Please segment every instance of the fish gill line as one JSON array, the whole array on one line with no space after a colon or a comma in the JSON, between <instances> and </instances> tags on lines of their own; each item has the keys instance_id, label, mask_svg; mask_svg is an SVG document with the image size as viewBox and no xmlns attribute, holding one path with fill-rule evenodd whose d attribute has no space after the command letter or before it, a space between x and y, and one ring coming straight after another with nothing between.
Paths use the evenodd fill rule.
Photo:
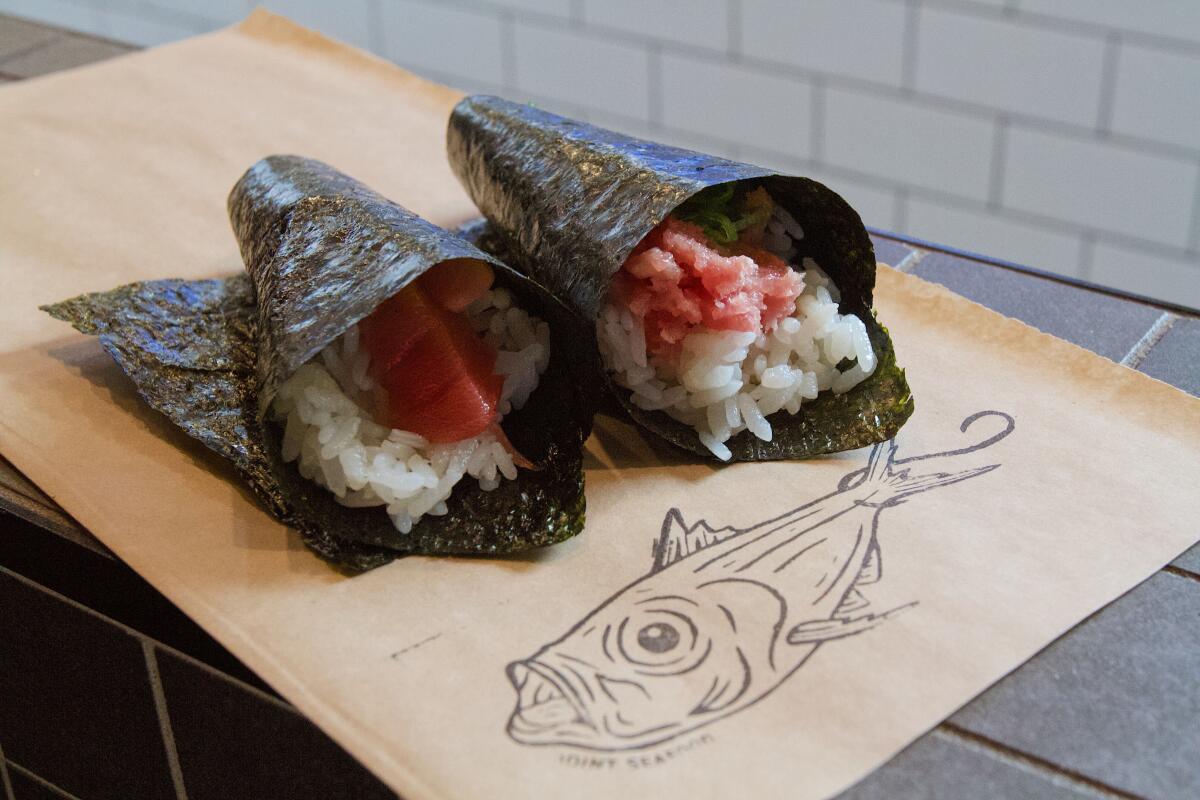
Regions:
<instances>
[{"instance_id":1,"label":"fish gill line","mask_svg":"<svg viewBox=\"0 0 1200 800\"><path fill-rule=\"evenodd\" d=\"M843 564L834 579L829 584L827 588L814 601L814 605L824 599L833 588L837 586L842 577L850 567L851 559L848 558L843 560ZM857 551L859 543L862 543L865 526L861 522L856 537L856 541L854 550ZM861 562L857 568L861 570Z\"/></svg>"}]
</instances>

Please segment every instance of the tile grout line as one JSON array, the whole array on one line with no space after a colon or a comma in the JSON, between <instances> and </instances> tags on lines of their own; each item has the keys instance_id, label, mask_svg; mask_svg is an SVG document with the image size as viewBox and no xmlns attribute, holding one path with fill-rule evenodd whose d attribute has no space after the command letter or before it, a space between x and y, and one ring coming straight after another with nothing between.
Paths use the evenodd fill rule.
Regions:
<instances>
[{"instance_id":1,"label":"tile grout line","mask_svg":"<svg viewBox=\"0 0 1200 800\"><path fill-rule=\"evenodd\" d=\"M658 43L666 52L704 58L713 63L744 62L751 67L774 74L809 80L819 73L838 87L876 92L883 91L935 107L962 113L995 117L998 109L890 84L884 84L786 63L760 59L731 58L727 49L714 49L587 22L584 18L582 0L573 1L571 15L566 19L528 10L509 8L491 0L415 0L424 4L438 5L442 3L479 12L510 11L515 21L549 28L601 35L610 39L643 45L651 41ZM1168 157L1183 158L1195 156L1198 149L1152 139L1144 139L1124 135L1107 140L1117 146L1133 148ZM1078 124L1021 114L1012 121L1041 130L1091 140L1096 138L1096 130ZM1028 14L1023 12L1011 19L1028 20ZM1110 32L1105 30L1092 38L1102 39Z\"/></svg>"},{"instance_id":2,"label":"tile grout line","mask_svg":"<svg viewBox=\"0 0 1200 800\"><path fill-rule=\"evenodd\" d=\"M12 768L15 772L47 789L60 795L68 800L80 800L77 796L65 790L19 764L11 760L7 760L7 765Z\"/></svg>"},{"instance_id":3,"label":"tile grout line","mask_svg":"<svg viewBox=\"0 0 1200 800\"><path fill-rule=\"evenodd\" d=\"M1026 29L1052 31L1101 40L1112 31L1112 27L1103 23L1075 19L1019 8L1019 0L1005 0L1005 7L1001 12L1001 18ZM1136 46L1179 54L1195 55L1200 52L1200 41L1194 39L1178 38L1163 34L1129 29L1124 31L1124 37ZM975 3L962 0L923 0L926 4L965 15L990 19L997 19L996 13Z\"/></svg>"},{"instance_id":4,"label":"tile grout line","mask_svg":"<svg viewBox=\"0 0 1200 800\"><path fill-rule=\"evenodd\" d=\"M662 127L663 87L663 61L661 47L655 44L646 46L646 61L647 71L646 80L647 96L646 121L650 129L656 131Z\"/></svg>"},{"instance_id":5,"label":"tile grout line","mask_svg":"<svg viewBox=\"0 0 1200 800\"><path fill-rule=\"evenodd\" d=\"M729 59L733 64L740 61L743 49L743 34L741 20L742 5L740 0L727 0L726 15L726 27L727 37L726 46Z\"/></svg>"},{"instance_id":6,"label":"tile grout line","mask_svg":"<svg viewBox=\"0 0 1200 800\"><path fill-rule=\"evenodd\" d=\"M117 620L112 618L4 566L0 564L0 575L6 575L31 588L111 625L139 641L149 642L157 648L206 672L234 686L239 689L292 714L303 717L302 713L287 702L218 669L191 655L153 638Z\"/></svg>"},{"instance_id":7,"label":"tile grout line","mask_svg":"<svg viewBox=\"0 0 1200 800\"><path fill-rule=\"evenodd\" d=\"M727 51L607 26L596 23L576 22L532 11L512 10L516 21L547 29L570 30L585 36L641 46L654 42L666 53L695 58L714 64L742 63L749 68L775 76L810 82L814 76L821 75L835 88L890 97L936 109L992 120L1001 111L1010 115L1012 123L1043 132L1090 142L1097 140L1096 130L1091 126L998 108L893 84L889 84L786 62L741 55L733 60ZM1157 156L1178 159L1194 158L1200 148L1125 134L1112 135L1105 142L1114 146L1142 151ZM412 0L427 5L441 3L477 11L485 11L506 8L496 3L477 0Z\"/></svg>"},{"instance_id":8,"label":"tile grout line","mask_svg":"<svg viewBox=\"0 0 1200 800\"><path fill-rule=\"evenodd\" d=\"M1117 363L1135 370L1146 357L1150 351L1163 337L1180 317L1170 312L1163 312L1123 358Z\"/></svg>"},{"instance_id":9,"label":"tile grout line","mask_svg":"<svg viewBox=\"0 0 1200 800\"><path fill-rule=\"evenodd\" d=\"M517 79L516 26L512 12L502 12L499 17L500 25L500 83L506 92L516 92Z\"/></svg>"},{"instance_id":10,"label":"tile grout line","mask_svg":"<svg viewBox=\"0 0 1200 800\"><path fill-rule=\"evenodd\" d=\"M2 745L0 745L0 783L4 790L4 797L8 800L16 800L11 781L8 773L7 764Z\"/></svg>"},{"instance_id":11,"label":"tile grout line","mask_svg":"<svg viewBox=\"0 0 1200 800\"><path fill-rule=\"evenodd\" d=\"M380 0L365 0L368 30L367 37L369 51L386 59L386 52L388 47L385 35Z\"/></svg>"},{"instance_id":12,"label":"tile grout line","mask_svg":"<svg viewBox=\"0 0 1200 800\"><path fill-rule=\"evenodd\" d=\"M896 232L906 232L909 213L909 199L910 195L908 187L903 185L898 185L890 190L893 196L893 204L891 225Z\"/></svg>"},{"instance_id":13,"label":"tile grout line","mask_svg":"<svg viewBox=\"0 0 1200 800\"><path fill-rule=\"evenodd\" d=\"M824 139L826 110L825 83L823 77L817 76L812 80L811 87L810 151L813 159L818 164L824 160Z\"/></svg>"},{"instance_id":14,"label":"tile grout line","mask_svg":"<svg viewBox=\"0 0 1200 800\"><path fill-rule=\"evenodd\" d=\"M994 212L1002 207L1005 171L1007 164L1009 120L1007 113L1001 113L996 117L989 170L989 181L986 204L987 209Z\"/></svg>"},{"instance_id":15,"label":"tile grout line","mask_svg":"<svg viewBox=\"0 0 1200 800\"><path fill-rule=\"evenodd\" d=\"M916 81L919 38L919 23L920 5L918 0L906 0L906 8L902 38L902 56L900 84L902 94L913 94L916 90Z\"/></svg>"},{"instance_id":16,"label":"tile grout line","mask_svg":"<svg viewBox=\"0 0 1200 800\"><path fill-rule=\"evenodd\" d=\"M1161 568L1163 571L1176 576L1198 582L1200 582L1200 574L1187 569L1175 566L1172 564L1168 564Z\"/></svg>"},{"instance_id":17,"label":"tile grout line","mask_svg":"<svg viewBox=\"0 0 1200 800\"><path fill-rule=\"evenodd\" d=\"M1040 773L1050 773L1059 778L1107 797L1122 800L1143 800L1139 795L1133 794L1109 785L1083 774L1037 756L1009 746L985 736L961 727L954 723L947 721L940 723L937 729L963 742L985 750L993 755L1000 755L1020 765Z\"/></svg>"},{"instance_id":18,"label":"tile grout line","mask_svg":"<svg viewBox=\"0 0 1200 800\"><path fill-rule=\"evenodd\" d=\"M187 800L187 794L163 687L153 644L148 639L142 639L141 643L161 733L163 744L167 759L169 771L175 788L177 800Z\"/></svg>"},{"instance_id":19,"label":"tile grout line","mask_svg":"<svg viewBox=\"0 0 1200 800\"><path fill-rule=\"evenodd\" d=\"M1188 249L1192 251L1200 250L1200 159L1197 162L1197 174L1196 183L1193 200L1192 219L1192 224L1189 239Z\"/></svg>"},{"instance_id":20,"label":"tile grout line","mask_svg":"<svg viewBox=\"0 0 1200 800\"><path fill-rule=\"evenodd\" d=\"M0 59L0 66L7 63L32 54L51 45L59 42L65 37L60 34L55 34L51 38L22 49L12 52Z\"/></svg>"},{"instance_id":21,"label":"tile grout line","mask_svg":"<svg viewBox=\"0 0 1200 800\"><path fill-rule=\"evenodd\" d=\"M1100 93L1096 122L1096 131L1101 137L1106 139L1110 136L1116 96L1116 89L1121 38L1120 33L1112 30L1106 38L1102 58Z\"/></svg>"},{"instance_id":22,"label":"tile grout line","mask_svg":"<svg viewBox=\"0 0 1200 800\"><path fill-rule=\"evenodd\" d=\"M929 251L917 249L912 249L910 253L906 256L897 264L893 267L898 271L904 273L911 274L911 270L917 266L925 257L929 255Z\"/></svg>"},{"instance_id":23,"label":"tile grout line","mask_svg":"<svg viewBox=\"0 0 1200 800\"><path fill-rule=\"evenodd\" d=\"M1079 236L1080 240L1079 255L1076 267L1076 272L1080 278L1086 279L1091 275L1094 258L1096 239L1095 233L1090 230L1086 230Z\"/></svg>"}]
</instances>

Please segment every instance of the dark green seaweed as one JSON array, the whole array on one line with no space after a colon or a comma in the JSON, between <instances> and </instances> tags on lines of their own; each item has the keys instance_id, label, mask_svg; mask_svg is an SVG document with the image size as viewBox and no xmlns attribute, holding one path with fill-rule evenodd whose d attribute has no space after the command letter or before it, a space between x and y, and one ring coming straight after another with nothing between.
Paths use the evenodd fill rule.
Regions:
<instances>
[{"instance_id":1,"label":"dark green seaweed","mask_svg":"<svg viewBox=\"0 0 1200 800\"><path fill-rule=\"evenodd\" d=\"M494 265L498 283L513 292L525 309L546 319L558 335L558 325L578 325L573 315L539 286L455 235L429 224L323 164L291 156L273 156L254 165L238 183L230 197L231 216L249 273L222 280L145 282L66 300L44 310L94 336L132 379L144 401L231 463L270 512L301 532L305 542L322 557L353 570L370 569L403 554L501 554L555 543L581 532L585 520L581 445L590 430L592 410L572 371L571 340L554 342L550 363L528 405L504 419L503 428L516 447L540 467L485 493L472 481L462 481L447 500L447 515L424 517L408 535L397 531L381 508L348 508L281 459L281 430L264 414L276 389L291 373L378 305L431 266L454 257L480 258Z\"/></svg>"},{"instance_id":2,"label":"dark green seaweed","mask_svg":"<svg viewBox=\"0 0 1200 800\"><path fill-rule=\"evenodd\" d=\"M840 397L825 392L794 415L778 412L770 418L775 435L772 442L763 442L745 430L727 442L735 460L797 459L860 447L893 437L913 411L913 399L885 328L877 322L872 307L876 265L872 243L857 213L836 193L812 179L782 175L767 169L629 137L495 97L474 95L461 101L451 115L446 139L451 167L491 225L479 235L481 245L540 282L580 315L592 344L593 379L640 425L674 444L713 459L691 428L658 411L646 412L631 404L628 391L612 384L595 351L593 323L600 312L613 277L634 247L667 215L703 189L724 184L762 185L805 229L799 257L813 257L840 287L840 311L862 317L880 360L873 375Z\"/></svg>"}]
</instances>

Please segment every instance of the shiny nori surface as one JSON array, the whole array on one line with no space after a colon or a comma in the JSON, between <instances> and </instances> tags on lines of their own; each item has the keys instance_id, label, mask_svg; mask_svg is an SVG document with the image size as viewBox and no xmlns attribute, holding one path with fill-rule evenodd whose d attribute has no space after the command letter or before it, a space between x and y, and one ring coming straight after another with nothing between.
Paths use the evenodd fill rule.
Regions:
<instances>
[{"instance_id":1,"label":"shiny nori surface","mask_svg":"<svg viewBox=\"0 0 1200 800\"><path fill-rule=\"evenodd\" d=\"M780 412L770 417L775 440L763 443L745 430L727 442L735 460L799 459L858 447L891 438L913 412L913 400L887 334L871 310L876 267L873 246L857 213L836 193L816 181L629 137L492 96L469 96L451 113L446 142L452 167L491 225L480 236L480 244L543 284L581 316L592 344L591 364L599 365L592 325L602 307L612 279L636 244L680 204L704 188L735 181L761 185L800 222L805 231L799 257L812 256L842 290L841 311L862 317L879 355L879 365L870 378L841 397L827 393L803 406L796 416ZM597 379L633 419L666 440L700 455L713 458L692 429L661 412L645 412L629 403L629 392L612 384L606 371L597 367Z\"/></svg>"},{"instance_id":2,"label":"shiny nori surface","mask_svg":"<svg viewBox=\"0 0 1200 800\"><path fill-rule=\"evenodd\" d=\"M408 535L397 532L381 508L350 509L337 504L333 494L302 477L294 465L282 463L279 428L264 413L276 388L298 367L382 302L428 268L453 257L483 258L495 267L498 284L511 290L525 309L556 326L573 323L574 317L543 289L456 236L421 220L324 164L291 156L274 156L258 163L240 180L230 198L231 216L249 273L223 280L144 282L67 300L44 309L96 337L133 381L147 403L233 464L267 508L280 520L297 528L314 552L355 571L377 566L405 553L500 554L558 542L581 531L585 520L581 446L590 429L591 408L576 388L569 343L553 345L550 364L526 407L504 419L504 428L514 445L541 467L484 493L474 481L463 480L448 499L446 516L425 516Z\"/></svg>"}]
</instances>

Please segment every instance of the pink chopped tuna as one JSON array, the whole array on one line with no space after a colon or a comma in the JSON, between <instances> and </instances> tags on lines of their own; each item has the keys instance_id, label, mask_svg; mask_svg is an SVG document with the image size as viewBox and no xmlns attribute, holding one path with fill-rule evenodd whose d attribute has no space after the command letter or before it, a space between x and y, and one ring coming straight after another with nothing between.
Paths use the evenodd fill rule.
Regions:
<instances>
[{"instance_id":1,"label":"pink chopped tuna","mask_svg":"<svg viewBox=\"0 0 1200 800\"><path fill-rule=\"evenodd\" d=\"M802 275L789 267L781 258L760 248L738 244L728 247L716 247L697 225L669 217L639 243L618 274L613 287L618 298L643 322L648 351L657 354L671 353L687 334L698 328L766 333L773 329L780 319L791 315L804 286Z\"/></svg>"}]
</instances>

